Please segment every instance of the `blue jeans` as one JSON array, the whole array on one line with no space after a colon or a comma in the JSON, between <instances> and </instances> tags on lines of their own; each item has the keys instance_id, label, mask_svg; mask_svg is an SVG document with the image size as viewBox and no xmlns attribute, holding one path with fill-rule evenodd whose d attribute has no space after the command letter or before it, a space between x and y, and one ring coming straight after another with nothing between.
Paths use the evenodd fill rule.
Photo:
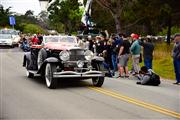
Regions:
<instances>
[{"instance_id":1,"label":"blue jeans","mask_svg":"<svg viewBox=\"0 0 180 120\"><path fill-rule=\"evenodd\" d=\"M113 71L113 75L114 73L117 69L117 55L112 53L111 57L112 61Z\"/></svg>"},{"instance_id":2,"label":"blue jeans","mask_svg":"<svg viewBox=\"0 0 180 120\"><path fill-rule=\"evenodd\" d=\"M114 76L113 75L111 72L109 64L108 64L105 62L103 62L104 69L105 68L108 72L108 76L110 77Z\"/></svg>"},{"instance_id":3,"label":"blue jeans","mask_svg":"<svg viewBox=\"0 0 180 120\"><path fill-rule=\"evenodd\" d=\"M148 69L152 69L152 59L148 58L144 58L144 64Z\"/></svg>"},{"instance_id":4,"label":"blue jeans","mask_svg":"<svg viewBox=\"0 0 180 120\"><path fill-rule=\"evenodd\" d=\"M180 83L180 60L174 58L173 60L175 73L176 77L176 81Z\"/></svg>"}]
</instances>

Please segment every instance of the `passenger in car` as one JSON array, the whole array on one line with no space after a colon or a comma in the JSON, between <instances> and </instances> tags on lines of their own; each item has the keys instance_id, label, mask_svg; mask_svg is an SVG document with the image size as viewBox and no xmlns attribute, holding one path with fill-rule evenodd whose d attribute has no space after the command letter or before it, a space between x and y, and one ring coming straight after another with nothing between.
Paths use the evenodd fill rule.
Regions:
<instances>
[{"instance_id":1,"label":"passenger in car","mask_svg":"<svg viewBox=\"0 0 180 120\"><path fill-rule=\"evenodd\" d=\"M34 44L38 44L39 42L39 40L35 34L31 41L33 45Z\"/></svg>"}]
</instances>

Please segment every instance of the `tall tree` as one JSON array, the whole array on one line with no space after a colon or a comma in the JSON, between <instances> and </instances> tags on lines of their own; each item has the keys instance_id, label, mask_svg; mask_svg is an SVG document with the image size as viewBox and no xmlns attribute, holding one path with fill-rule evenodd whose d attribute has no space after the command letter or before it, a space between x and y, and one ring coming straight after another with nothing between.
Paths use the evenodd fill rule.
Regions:
<instances>
[{"instance_id":1,"label":"tall tree","mask_svg":"<svg viewBox=\"0 0 180 120\"><path fill-rule=\"evenodd\" d=\"M125 9L128 4L129 6L129 3L133 0L96 0L97 3L108 10L111 14L114 20L116 28L116 30L118 33L122 32L121 21L120 23L120 18L122 14L124 9Z\"/></svg>"},{"instance_id":2,"label":"tall tree","mask_svg":"<svg viewBox=\"0 0 180 120\"><path fill-rule=\"evenodd\" d=\"M78 0L69 0L61 1L57 0L53 3L52 3L48 9L49 13L50 13L49 18L51 23L56 23L56 26L58 22L59 23L63 24L65 32L66 33L71 33L73 31L77 31L77 28L80 22L81 17L82 13L79 9L79 5Z\"/></svg>"},{"instance_id":3,"label":"tall tree","mask_svg":"<svg viewBox=\"0 0 180 120\"><path fill-rule=\"evenodd\" d=\"M27 12L26 10L25 16L28 16L29 17L33 16L34 12L35 11L29 10Z\"/></svg>"},{"instance_id":4,"label":"tall tree","mask_svg":"<svg viewBox=\"0 0 180 120\"><path fill-rule=\"evenodd\" d=\"M9 23L8 16L12 15L12 12L10 12L11 7L10 7L6 9L0 4L0 26L4 26L3 27L5 26L9 26Z\"/></svg>"},{"instance_id":5,"label":"tall tree","mask_svg":"<svg viewBox=\"0 0 180 120\"><path fill-rule=\"evenodd\" d=\"M39 25L40 25L44 28L49 29L49 25L48 12L44 11L41 11L38 16L39 16L38 19Z\"/></svg>"},{"instance_id":6,"label":"tall tree","mask_svg":"<svg viewBox=\"0 0 180 120\"><path fill-rule=\"evenodd\" d=\"M167 27L170 17L172 21L172 25L180 26L180 21L179 23L180 15L180 10L178 6L180 5L180 1L174 0L123 0L94 0L100 5L104 7L112 16L114 20L116 31L126 32L126 31L142 33L147 34L151 34L155 35L165 27ZM112 25L108 27L112 29L113 25L112 23L111 16L107 17L107 12L103 12L101 7L99 8L93 4L93 10L95 9L96 10L92 15L96 22L97 21L103 21L103 18L106 23L105 25ZM97 15L93 15L95 14L99 14ZM102 15L100 16L102 17L98 16L98 15Z\"/></svg>"}]
</instances>

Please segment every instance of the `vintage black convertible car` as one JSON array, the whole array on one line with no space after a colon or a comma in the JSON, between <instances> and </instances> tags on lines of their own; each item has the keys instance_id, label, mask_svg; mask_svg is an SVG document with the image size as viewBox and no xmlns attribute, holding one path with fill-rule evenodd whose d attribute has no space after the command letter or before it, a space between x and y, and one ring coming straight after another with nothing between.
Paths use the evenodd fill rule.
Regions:
<instances>
[{"instance_id":1,"label":"vintage black convertible car","mask_svg":"<svg viewBox=\"0 0 180 120\"><path fill-rule=\"evenodd\" d=\"M30 52L26 52L24 56L23 65L27 70L27 77L32 78L33 78L35 74L39 74L45 79L47 87L50 88L56 88L57 86L57 81L61 79L70 78L74 79L79 78L85 79L86 78L92 78L93 85L99 87L101 87L104 81L105 71L102 62L105 60L101 57L94 56L94 54L89 50L83 49L77 46L77 41L76 37L70 36L43 36L43 41L41 45L32 45L31 48Z\"/></svg>"}]
</instances>

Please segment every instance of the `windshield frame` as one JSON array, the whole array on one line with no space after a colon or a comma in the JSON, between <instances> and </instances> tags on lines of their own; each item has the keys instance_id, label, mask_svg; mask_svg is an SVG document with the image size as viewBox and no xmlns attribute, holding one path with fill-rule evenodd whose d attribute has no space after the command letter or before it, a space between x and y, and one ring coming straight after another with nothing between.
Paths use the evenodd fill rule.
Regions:
<instances>
[{"instance_id":1,"label":"windshield frame","mask_svg":"<svg viewBox=\"0 0 180 120\"><path fill-rule=\"evenodd\" d=\"M61 42L65 43L69 43L73 44L74 42L74 44L78 42L77 41L75 37L71 36L44 36L43 38L43 42L46 43L61 43Z\"/></svg>"}]
</instances>

